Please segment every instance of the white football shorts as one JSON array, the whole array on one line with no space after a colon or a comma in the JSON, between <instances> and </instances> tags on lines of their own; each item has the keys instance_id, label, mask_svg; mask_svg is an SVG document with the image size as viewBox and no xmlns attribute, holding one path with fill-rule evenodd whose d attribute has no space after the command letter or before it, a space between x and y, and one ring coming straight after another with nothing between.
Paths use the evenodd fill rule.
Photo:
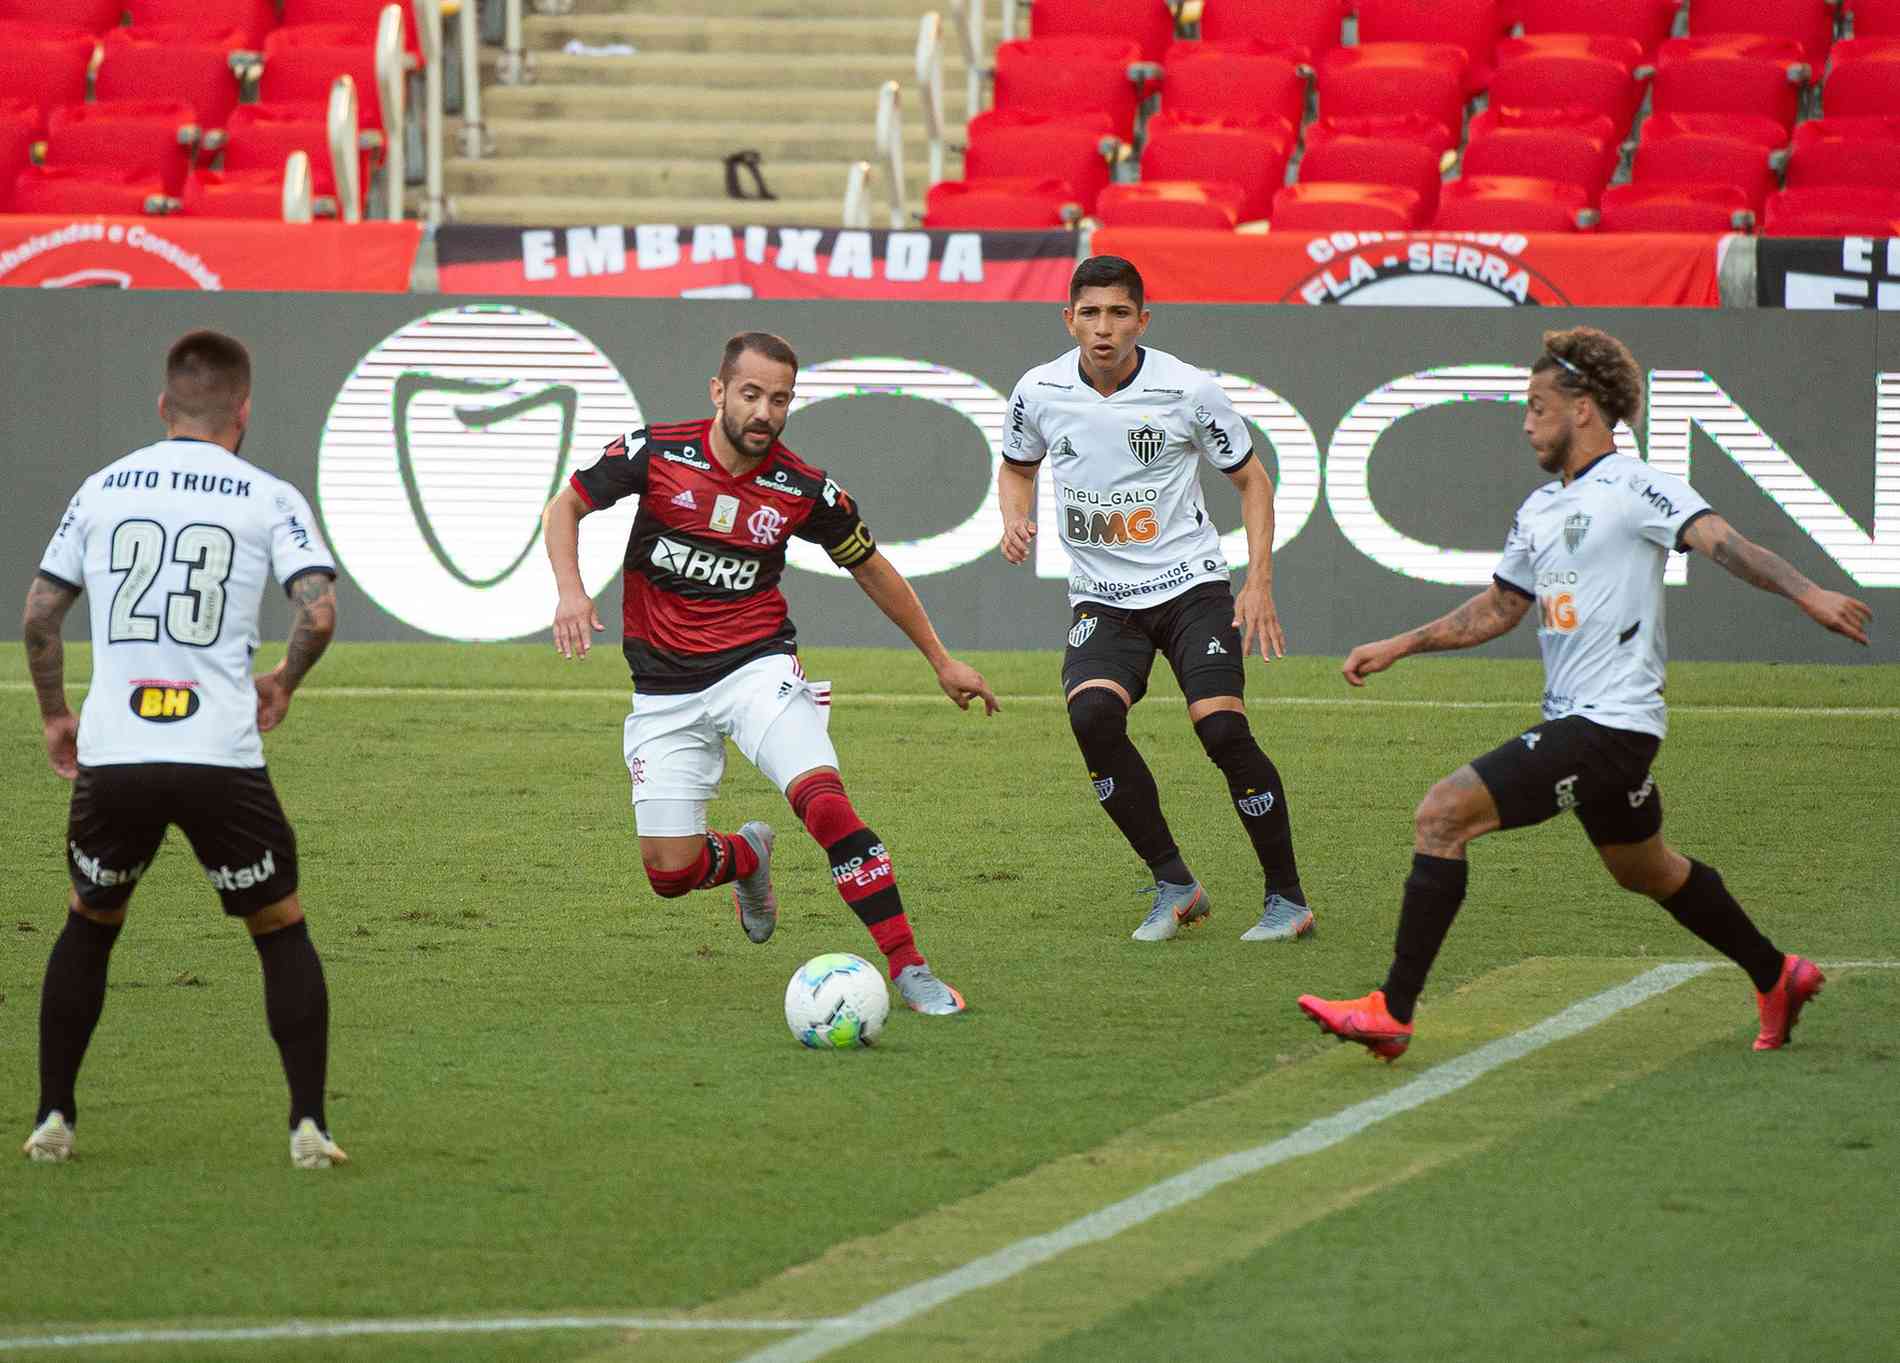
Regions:
<instances>
[{"instance_id":1,"label":"white football shorts","mask_svg":"<svg viewBox=\"0 0 1900 1363\"><path fill-rule=\"evenodd\" d=\"M831 683L807 681L794 655L778 654L754 660L701 691L681 694L636 694L624 726L624 747L638 832L649 837L690 836L706 832L706 805L716 794L725 767L725 741L728 737L757 769L783 791L798 776L817 767L838 768L838 757L828 735Z\"/></svg>"}]
</instances>

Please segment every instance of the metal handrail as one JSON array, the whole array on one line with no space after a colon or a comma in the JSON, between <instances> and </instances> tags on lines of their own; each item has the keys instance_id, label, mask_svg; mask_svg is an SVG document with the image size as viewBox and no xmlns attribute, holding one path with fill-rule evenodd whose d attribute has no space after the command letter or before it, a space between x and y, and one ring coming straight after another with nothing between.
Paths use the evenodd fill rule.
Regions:
<instances>
[{"instance_id":1,"label":"metal handrail","mask_svg":"<svg viewBox=\"0 0 1900 1363\"><path fill-rule=\"evenodd\" d=\"M442 10L440 0L412 0L423 58L425 175L424 220L432 224L440 223L445 215L444 168L444 80L442 68Z\"/></svg>"},{"instance_id":2,"label":"metal handrail","mask_svg":"<svg viewBox=\"0 0 1900 1363\"><path fill-rule=\"evenodd\" d=\"M459 151L464 157L479 159L494 152L493 139L488 135L482 110L481 93L478 0L459 0L457 17L462 79L462 125L459 138Z\"/></svg>"},{"instance_id":3,"label":"metal handrail","mask_svg":"<svg viewBox=\"0 0 1900 1363\"><path fill-rule=\"evenodd\" d=\"M966 72L966 118L974 118L982 109L982 81L987 72L984 61L984 50L986 22L986 0L950 0L951 10L959 33Z\"/></svg>"},{"instance_id":4,"label":"metal handrail","mask_svg":"<svg viewBox=\"0 0 1900 1363\"><path fill-rule=\"evenodd\" d=\"M339 216L346 224L362 221L361 152L359 134L358 102L353 78L344 73L332 85L326 120L330 153L339 202Z\"/></svg>"},{"instance_id":5,"label":"metal handrail","mask_svg":"<svg viewBox=\"0 0 1900 1363\"><path fill-rule=\"evenodd\" d=\"M505 0L503 48L497 67L497 79L503 85L515 85L530 83L533 78L532 65L525 52L522 0Z\"/></svg>"},{"instance_id":6,"label":"metal handrail","mask_svg":"<svg viewBox=\"0 0 1900 1363\"><path fill-rule=\"evenodd\" d=\"M900 88L897 80L887 81L879 88L875 129L875 147L885 163L890 224L893 229L902 229L908 226L908 198L905 186L903 159L903 134L900 104Z\"/></svg>"},{"instance_id":7,"label":"metal handrail","mask_svg":"<svg viewBox=\"0 0 1900 1363\"><path fill-rule=\"evenodd\" d=\"M285 163L281 207L283 221L309 224L314 218L313 177L308 153L301 149L290 151Z\"/></svg>"},{"instance_id":8,"label":"metal handrail","mask_svg":"<svg viewBox=\"0 0 1900 1363\"><path fill-rule=\"evenodd\" d=\"M382 108L385 140L385 216L394 222L404 218L406 169L404 28L400 6L391 2L380 11L375 48L375 75Z\"/></svg>"},{"instance_id":9,"label":"metal handrail","mask_svg":"<svg viewBox=\"0 0 1900 1363\"><path fill-rule=\"evenodd\" d=\"M914 66L921 93L927 144L929 183L937 183L943 179L945 159L944 137L945 121L943 94L943 36L941 15L935 10L922 15L919 26Z\"/></svg>"},{"instance_id":10,"label":"metal handrail","mask_svg":"<svg viewBox=\"0 0 1900 1363\"><path fill-rule=\"evenodd\" d=\"M1018 7L1017 0L1001 0L1000 40L1006 42L1014 40L1017 36L1018 22Z\"/></svg>"},{"instance_id":11,"label":"metal handrail","mask_svg":"<svg viewBox=\"0 0 1900 1363\"><path fill-rule=\"evenodd\" d=\"M848 170L841 215L841 225L847 228L868 229L871 225L871 213L869 183L873 168L869 161L860 160L852 163Z\"/></svg>"}]
</instances>

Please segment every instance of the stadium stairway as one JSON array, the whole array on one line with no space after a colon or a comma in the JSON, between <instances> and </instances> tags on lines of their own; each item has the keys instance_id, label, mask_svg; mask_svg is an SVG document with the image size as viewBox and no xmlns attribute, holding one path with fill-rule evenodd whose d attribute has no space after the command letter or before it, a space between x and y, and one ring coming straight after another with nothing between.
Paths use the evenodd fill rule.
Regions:
<instances>
[{"instance_id":1,"label":"stadium stairway","mask_svg":"<svg viewBox=\"0 0 1900 1363\"><path fill-rule=\"evenodd\" d=\"M712 15L684 0L577 0L571 14L543 17L530 6L524 33L535 71L532 84L509 86L496 83L497 51L485 52L483 98L496 154L479 160L451 159L445 168L451 218L464 223L571 225L617 223L839 224L848 166L859 159L873 162L873 226L887 226L885 180L872 142L877 89L890 78L902 84L906 182L913 213L928 182L922 103L913 65L920 19L934 8L944 21L947 175L960 175L959 143L966 118L964 64L946 0L828 0L819 18L800 0L725 0ZM758 151L763 179L775 200L741 202L727 196L726 156L747 149ZM568 52L571 43L594 51L631 44L631 56ZM738 181L751 194L754 180L742 171Z\"/></svg>"}]
</instances>

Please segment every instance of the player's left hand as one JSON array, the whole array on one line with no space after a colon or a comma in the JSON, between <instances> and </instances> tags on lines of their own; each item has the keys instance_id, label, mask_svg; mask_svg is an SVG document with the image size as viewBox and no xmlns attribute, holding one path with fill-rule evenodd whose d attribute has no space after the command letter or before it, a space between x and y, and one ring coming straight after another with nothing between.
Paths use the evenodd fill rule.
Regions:
<instances>
[{"instance_id":1,"label":"player's left hand","mask_svg":"<svg viewBox=\"0 0 1900 1363\"><path fill-rule=\"evenodd\" d=\"M1243 658L1250 652L1257 634L1261 656L1265 662L1285 655L1286 649L1284 634L1277 617L1270 586L1264 583L1256 588L1250 578L1236 596L1233 626L1241 631L1241 650Z\"/></svg>"},{"instance_id":2,"label":"player's left hand","mask_svg":"<svg viewBox=\"0 0 1900 1363\"><path fill-rule=\"evenodd\" d=\"M978 698L983 699L986 715L992 715L1000 710L1000 704L981 673L952 657L938 672L938 679L941 689L959 708L967 710L971 701Z\"/></svg>"},{"instance_id":3,"label":"player's left hand","mask_svg":"<svg viewBox=\"0 0 1900 1363\"><path fill-rule=\"evenodd\" d=\"M69 709L63 713L43 719L43 731L50 764L57 775L69 781L77 777L76 743L78 719Z\"/></svg>"},{"instance_id":4,"label":"player's left hand","mask_svg":"<svg viewBox=\"0 0 1900 1363\"><path fill-rule=\"evenodd\" d=\"M283 682L283 666L280 662L278 667L267 673L257 675L254 680L257 697L257 726L260 733L269 732L279 725L285 717L290 704L291 690Z\"/></svg>"},{"instance_id":5,"label":"player's left hand","mask_svg":"<svg viewBox=\"0 0 1900 1363\"><path fill-rule=\"evenodd\" d=\"M1865 603L1837 592L1818 588L1797 598L1797 605L1814 620L1830 631L1841 634L1865 646L1870 642L1866 632L1872 618L1872 611Z\"/></svg>"}]
</instances>

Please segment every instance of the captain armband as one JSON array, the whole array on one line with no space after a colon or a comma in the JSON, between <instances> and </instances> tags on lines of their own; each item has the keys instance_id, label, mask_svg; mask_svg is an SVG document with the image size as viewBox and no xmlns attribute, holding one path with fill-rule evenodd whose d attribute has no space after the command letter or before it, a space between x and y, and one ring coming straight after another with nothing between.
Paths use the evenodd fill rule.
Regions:
<instances>
[{"instance_id":1,"label":"captain armband","mask_svg":"<svg viewBox=\"0 0 1900 1363\"><path fill-rule=\"evenodd\" d=\"M848 569L859 565L876 552L877 546L868 529L863 523L859 522L843 540L827 549L830 558L839 567Z\"/></svg>"}]
</instances>

